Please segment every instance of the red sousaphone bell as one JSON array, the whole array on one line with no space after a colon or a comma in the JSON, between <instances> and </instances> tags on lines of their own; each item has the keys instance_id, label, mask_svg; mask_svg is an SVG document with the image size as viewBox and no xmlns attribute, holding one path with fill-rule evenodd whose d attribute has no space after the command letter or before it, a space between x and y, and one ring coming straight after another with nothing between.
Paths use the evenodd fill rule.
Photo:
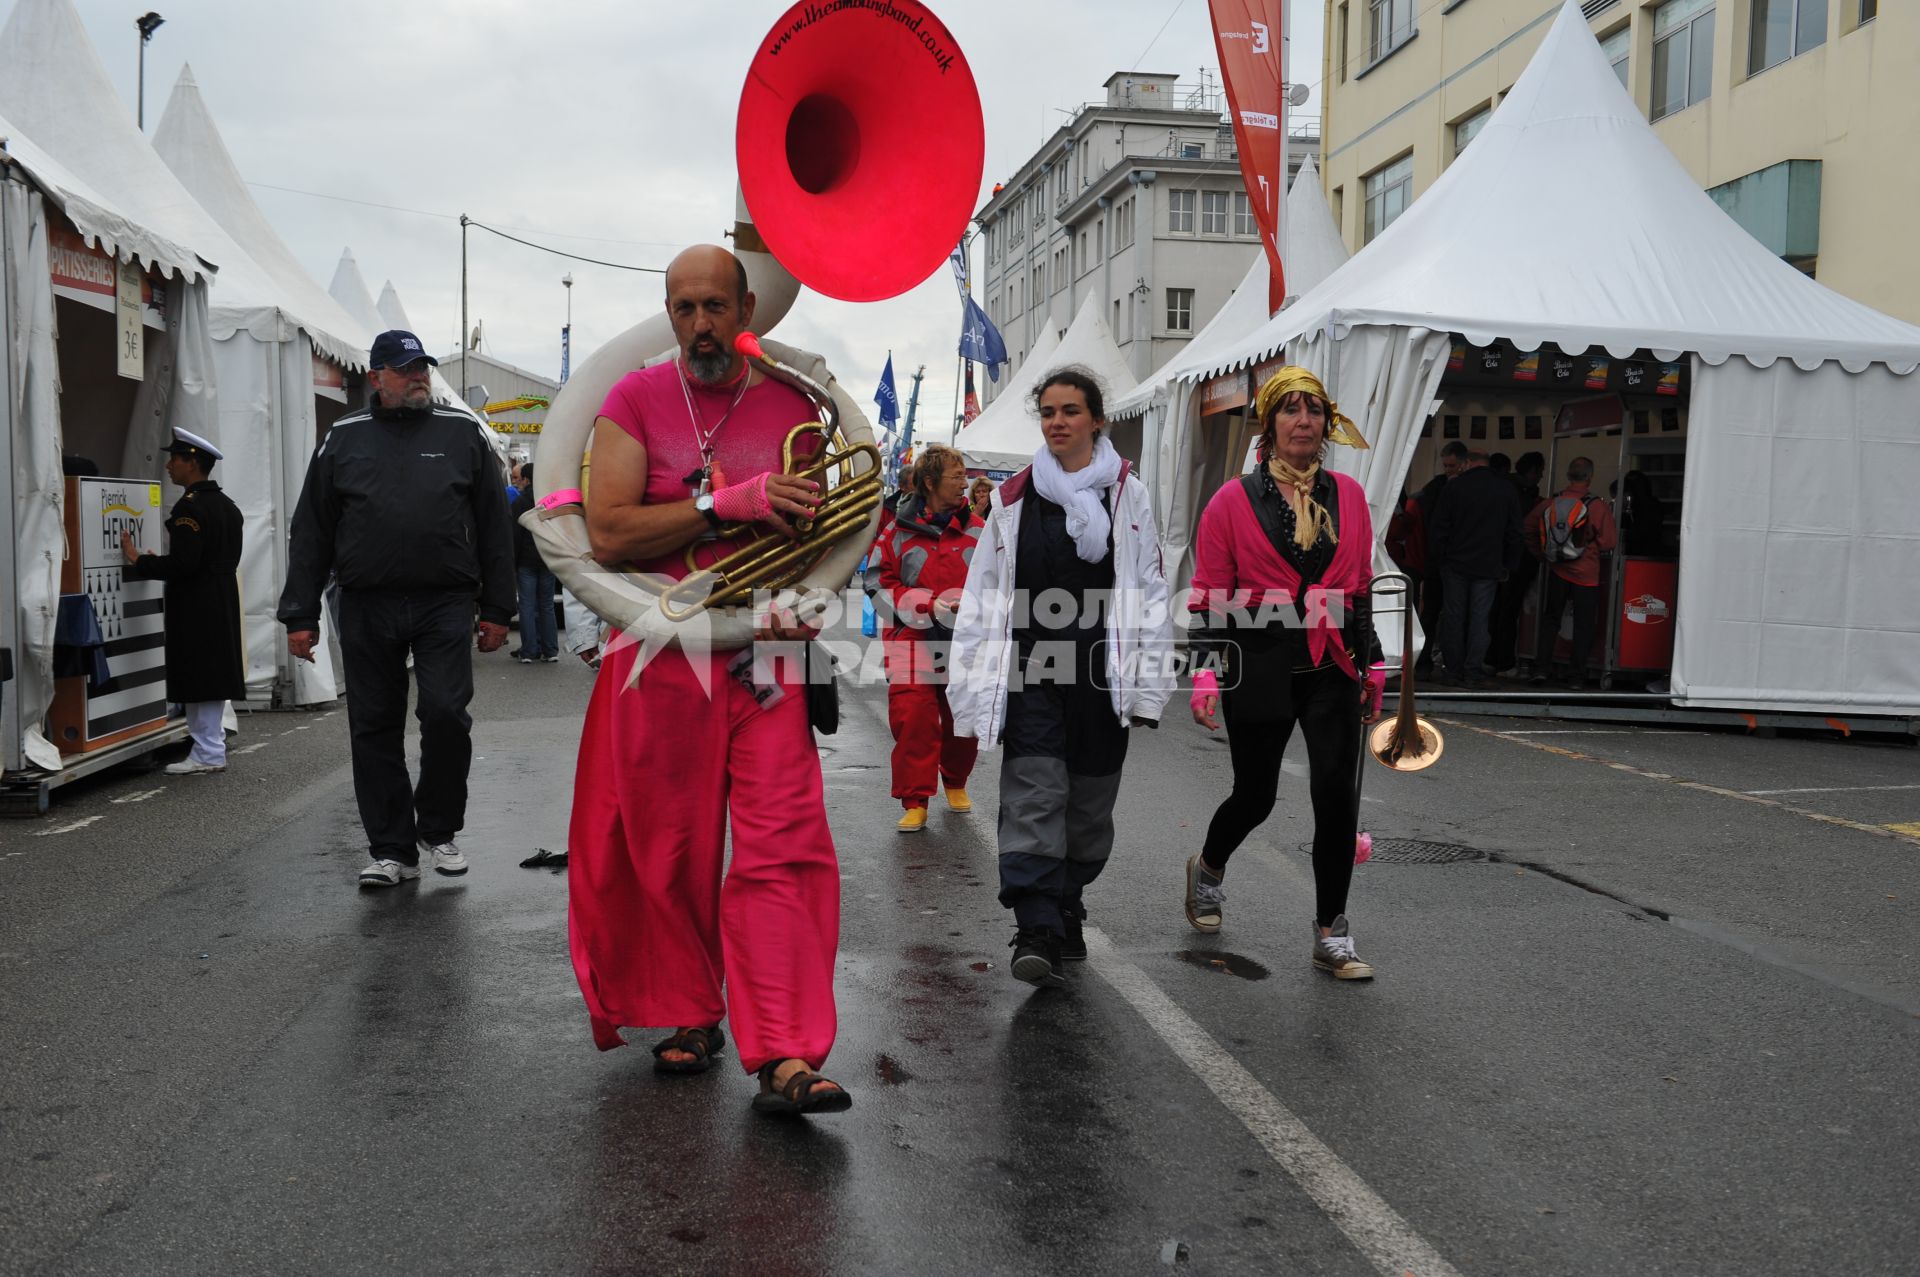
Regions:
<instances>
[{"instance_id":1,"label":"red sousaphone bell","mask_svg":"<svg viewBox=\"0 0 1920 1277\"><path fill-rule=\"evenodd\" d=\"M755 227L772 255L798 280L822 294L853 302L878 301L906 292L936 271L960 241L979 193L984 157L984 125L978 92L968 64L948 28L917 0L839 7L832 0L802 0L786 11L763 40L749 69L738 109L736 151L741 188Z\"/></svg>"}]
</instances>

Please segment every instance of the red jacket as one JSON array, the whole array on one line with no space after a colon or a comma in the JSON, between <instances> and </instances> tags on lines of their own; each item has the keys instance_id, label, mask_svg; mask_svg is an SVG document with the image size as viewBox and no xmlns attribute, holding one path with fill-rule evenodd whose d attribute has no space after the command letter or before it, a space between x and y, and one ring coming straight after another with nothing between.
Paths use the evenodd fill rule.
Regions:
<instances>
[{"instance_id":1,"label":"red jacket","mask_svg":"<svg viewBox=\"0 0 1920 1277\"><path fill-rule=\"evenodd\" d=\"M892 601L894 619L885 632L888 639L911 639L929 637L926 622L931 618L933 601L939 597L956 606L966 582L971 556L984 523L963 504L942 527L926 521L924 500L916 495L901 503L893 520L880 537L880 585Z\"/></svg>"}]
</instances>

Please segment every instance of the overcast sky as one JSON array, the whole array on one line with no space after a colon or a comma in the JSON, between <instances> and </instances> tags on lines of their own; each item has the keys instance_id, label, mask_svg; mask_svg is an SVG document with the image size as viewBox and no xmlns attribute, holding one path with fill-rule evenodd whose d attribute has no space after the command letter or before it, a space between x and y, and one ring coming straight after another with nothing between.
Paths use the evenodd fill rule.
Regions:
<instances>
[{"instance_id":1,"label":"overcast sky","mask_svg":"<svg viewBox=\"0 0 1920 1277\"><path fill-rule=\"evenodd\" d=\"M344 247L352 247L373 295L390 277L425 341L439 352L454 349L459 323L460 213L591 258L660 267L685 244L716 240L733 221L735 106L753 50L788 5L782 0L670 3L665 0L415 0L335 0L305 6L265 0L153 0L166 20L147 49L147 123L151 134L182 65L190 62L204 98L260 207L323 288ZM958 39L980 86L987 128L982 199L1115 71L1217 73L1207 0L939 0L934 7ZM571 271L576 359L660 306L661 278L556 258L479 232L470 232L470 312L484 323L487 351L509 362L556 377L566 298L560 276ZM777 335L826 354L840 380L864 399L892 348L903 408L913 367L926 364L920 423L943 431L952 414L958 299L945 266L926 283L890 302L851 306L805 291ZM142 2L76 0L92 37L132 112ZM1319 112L1321 4L1299 3L1294 18L1292 71L1315 90L1303 113ZM937 138L903 162L903 182L918 164L939 163Z\"/></svg>"}]
</instances>

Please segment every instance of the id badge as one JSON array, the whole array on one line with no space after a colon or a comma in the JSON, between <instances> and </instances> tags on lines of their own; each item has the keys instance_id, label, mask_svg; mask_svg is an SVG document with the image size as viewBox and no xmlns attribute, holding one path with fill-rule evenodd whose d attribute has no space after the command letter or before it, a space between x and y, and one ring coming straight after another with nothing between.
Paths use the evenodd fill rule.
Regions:
<instances>
[{"instance_id":1,"label":"id badge","mask_svg":"<svg viewBox=\"0 0 1920 1277\"><path fill-rule=\"evenodd\" d=\"M765 684L754 681L755 652L753 646L741 649L729 662L727 672L752 695L758 707L763 710L769 710L785 699L785 689L778 684Z\"/></svg>"}]
</instances>

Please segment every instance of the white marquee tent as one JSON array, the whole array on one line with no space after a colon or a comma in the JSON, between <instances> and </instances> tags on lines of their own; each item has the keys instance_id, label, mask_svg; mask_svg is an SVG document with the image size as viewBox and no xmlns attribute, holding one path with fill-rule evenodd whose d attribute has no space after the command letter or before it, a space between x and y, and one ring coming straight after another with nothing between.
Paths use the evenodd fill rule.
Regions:
<instances>
[{"instance_id":1,"label":"white marquee tent","mask_svg":"<svg viewBox=\"0 0 1920 1277\"><path fill-rule=\"evenodd\" d=\"M1103 316L1104 305L1098 292L1090 292L1065 334L1052 345L1053 329L1048 327L1019 369L1010 374L1006 386L980 415L960 431L958 444L968 467L997 472L1012 472L1027 465L1044 440L1029 399L1032 391L1051 371L1074 366L1091 372L1108 401L1131 390L1135 382Z\"/></svg>"},{"instance_id":2,"label":"white marquee tent","mask_svg":"<svg viewBox=\"0 0 1920 1277\"><path fill-rule=\"evenodd\" d=\"M408 316L391 280L387 280L377 302L377 310L384 328L415 331L412 322Z\"/></svg>"},{"instance_id":3,"label":"white marquee tent","mask_svg":"<svg viewBox=\"0 0 1920 1277\"><path fill-rule=\"evenodd\" d=\"M270 278L279 313L306 333L308 340L224 341L216 348L222 383L220 440L247 440L252 445L231 451L216 476L242 509L248 552L241 567L250 697L262 698L277 682L297 705L332 700L339 693L327 643L317 645L312 663L290 657L275 615L286 572L286 550L293 511L318 434L317 394L345 400L345 392L317 387L314 354L346 367L362 365L373 335L308 276L249 194L188 66L177 81L153 137L153 147L187 190Z\"/></svg>"},{"instance_id":4,"label":"white marquee tent","mask_svg":"<svg viewBox=\"0 0 1920 1277\"><path fill-rule=\"evenodd\" d=\"M1201 371L1214 365L1221 354L1267 323L1269 268L1264 252L1256 255L1241 283L1209 323L1144 382L1108 408L1111 419L1142 418L1142 470L1148 484L1165 559L1177 583L1184 584L1191 575L1191 538L1215 471L1201 462L1206 453L1199 436ZM1287 197L1281 230L1289 303L1319 284L1349 259L1320 185L1317 167L1309 155L1298 170Z\"/></svg>"},{"instance_id":5,"label":"white marquee tent","mask_svg":"<svg viewBox=\"0 0 1920 1277\"><path fill-rule=\"evenodd\" d=\"M1332 392L1375 446L1370 452L1332 451L1365 484L1378 528L1384 528L1457 333L1479 345L1503 338L1528 351L1548 341L1575 355L1596 345L1621 358L1648 347L1658 359L1689 358L1693 380L1684 484L1673 694L1680 705L1913 715L1920 711L1920 595L1900 587L1920 545L1910 510L1920 466L1920 330L1831 292L1772 255L1717 207L1652 132L1602 56L1576 3L1569 0L1534 59L1469 149L1366 250L1194 377L1255 365L1278 352L1325 375Z\"/></svg>"},{"instance_id":6,"label":"white marquee tent","mask_svg":"<svg viewBox=\"0 0 1920 1277\"><path fill-rule=\"evenodd\" d=\"M217 477L247 518L240 573L250 699L297 689L283 683L280 636L272 615L283 576L284 530L294 494L285 490L283 415L287 404L310 398L314 349L347 368L364 367L365 353L357 327L339 331L346 318L303 278L291 278L279 263L261 264L165 164L121 104L70 0L20 0L0 35L0 108L62 162L131 213L220 265L208 301L202 341L211 340L203 383L230 391L213 395L219 409L203 431L228 454ZM122 476L157 476L167 432L157 413L138 413L117 469ZM188 360L175 360L175 380Z\"/></svg>"},{"instance_id":7,"label":"white marquee tent","mask_svg":"<svg viewBox=\"0 0 1920 1277\"><path fill-rule=\"evenodd\" d=\"M62 212L86 243L121 261L135 261L168 277L172 355L153 349L153 381L167 392L140 400L135 410L159 415L162 425L207 430L213 414L212 387L206 373L206 294L214 265L122 207L78 176L4 117L0 117L0 386L8 389L0 398L0 507L11 512L0 526L0 643L13 649L16 668L0 709L0 770L61 770L62 756L40 727L53 698L53 654L62 565L65 555L63 450L50 233ZM180 375L169 382L161 370L170 366Z\"/></svg>"}]
</instances>

